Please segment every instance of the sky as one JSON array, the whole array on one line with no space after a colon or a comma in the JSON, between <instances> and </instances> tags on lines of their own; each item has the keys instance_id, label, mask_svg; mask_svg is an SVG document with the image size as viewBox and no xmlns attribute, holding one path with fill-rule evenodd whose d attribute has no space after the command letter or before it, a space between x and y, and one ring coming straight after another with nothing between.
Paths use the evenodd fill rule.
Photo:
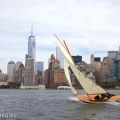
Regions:
<instances>
[{"instance_id":1,"label":"sky","mask_svg":"<svg viewBox=\"0 0 120 120\"><path fill-rule=\"evenodd\" d=\"M44 70L48 68L48 59L52 54L56 55L56 46L58 46L54 34L56 34L60 40L65 40L70 51L72 55L78 55L83 56L83 60L90 64L90 56L92 53L96 57L101 57L101 59L106 56L108 51L117 51L120 45L120 0L0 0L0 68L3 73L7 73L7 65L10 60L12 60L16 63L18 61L22 61L25 65L25 56L28 52L28 38L31 34L31 26L33 23L33 34L36 39L36 61L44 61Z\"/></svg>"}]
</instances>

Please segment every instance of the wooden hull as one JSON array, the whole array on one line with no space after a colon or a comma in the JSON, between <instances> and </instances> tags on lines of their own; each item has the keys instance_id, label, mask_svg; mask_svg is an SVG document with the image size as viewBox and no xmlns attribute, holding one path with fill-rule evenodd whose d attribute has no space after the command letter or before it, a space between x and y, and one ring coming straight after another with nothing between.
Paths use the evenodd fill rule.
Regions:
<instances>
[{"instance_id":1,"label":"wooden hull","mask_svg":"<svg viewBox=\"0 0 120 120\"><path fill-rule=\"evenodd\" d=\"M81 101L87 103L93 103L93 104L107 102L115 102L119 100L120 100L120 95L114 95L110 98L105 101L95 100L94 101L94 97L97 95L91 95L83 94L80 94L76 95L76 97L77 98Z\"/></svg>"}]
</instances>

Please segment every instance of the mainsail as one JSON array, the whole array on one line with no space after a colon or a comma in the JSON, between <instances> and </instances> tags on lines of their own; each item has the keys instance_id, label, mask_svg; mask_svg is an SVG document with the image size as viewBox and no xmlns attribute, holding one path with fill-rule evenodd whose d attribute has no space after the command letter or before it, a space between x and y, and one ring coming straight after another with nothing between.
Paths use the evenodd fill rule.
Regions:
<instances>
[{"instance_id":1,"label":"mainsail","mask_svg":"<svg viewBox=\"0 0 120 120\"><path fill-rule=\"evenodd\" d=\"M75 67L69 62L69 64L74 74L80 83L82 87L83 87L86 92L86 93L91 94L98 94L107 93L107 91L105 90L90 79L84 76L83 73L82 73Z\"/></svg>"},{"instance_id":2,"label":"mainsail","mask_svg":"<svg viewBox=\"0 0 120 120\"><path fill-rule=\"evenodd\" d=\"M83 73L80 72L76 67L77 66L75 66L70 54L68 52L66 48L60 41L57 37L56 35L57 41L59 46L67 61L66 63L70 63L69 64L73 72L81 85L88 95L89 94L94 94L109 93L90 79L84 76ZM69 74L66 74L66 78L68 75ZM65 68L66 70L66 67Z\"/></svg>"}]
</instances>

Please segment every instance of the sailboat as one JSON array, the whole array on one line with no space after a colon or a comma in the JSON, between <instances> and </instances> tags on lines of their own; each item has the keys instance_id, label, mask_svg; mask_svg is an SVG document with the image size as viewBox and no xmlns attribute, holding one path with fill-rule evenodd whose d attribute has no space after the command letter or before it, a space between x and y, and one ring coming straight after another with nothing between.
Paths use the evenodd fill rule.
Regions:
<instances>
[{"instance_id":1,"label":"sailboat","mask_svg":"<svg viewBox=\"0 0 120 120\"><path fill-rule=\"evenodd\" d=\"M55 35L58 44L64 56L64 69L66 77L68 81L68 83L73 93L76 97L77 98L81 101L87 103L96 103L109 102L113 102L113 101L115 102L120 100L120 95L112 94L108 92L108 91L104 89L92 80L91 79L86 77L82 72L78 70L75 63L65 42L64 40L63 43L59 40L57 36ZM87 94L82 94L78 93L76 89L73 86L71 82L70 75L68 67L70 67L72 70L77 79L83 88L86 93Z\"/></svg>"}]
</instances>

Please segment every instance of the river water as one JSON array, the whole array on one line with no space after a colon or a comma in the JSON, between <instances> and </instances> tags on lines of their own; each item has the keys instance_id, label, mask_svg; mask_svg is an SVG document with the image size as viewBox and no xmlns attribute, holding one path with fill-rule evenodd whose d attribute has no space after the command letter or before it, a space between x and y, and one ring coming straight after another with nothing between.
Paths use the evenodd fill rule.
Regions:
<instances>
[{"instance_id":1,"label":"river water","mask_svg":"<svg viewBox=\"0 0 120 120\"><path fill-rule=\"evenodd\" d=\"M12 89L1 89L0 92L0 119L6 120L4 119L15 120L120 120L120 102L101 103L99 104L91 104L80 102L77 98L76 99L71 91L72 90L43 90L45 91L37 90L30 90ZM110 90L111 93L120 94L120 90ZM84 93L84 91L83 90L79 90L79 93Z\"/></svg>"}]
</instances>

